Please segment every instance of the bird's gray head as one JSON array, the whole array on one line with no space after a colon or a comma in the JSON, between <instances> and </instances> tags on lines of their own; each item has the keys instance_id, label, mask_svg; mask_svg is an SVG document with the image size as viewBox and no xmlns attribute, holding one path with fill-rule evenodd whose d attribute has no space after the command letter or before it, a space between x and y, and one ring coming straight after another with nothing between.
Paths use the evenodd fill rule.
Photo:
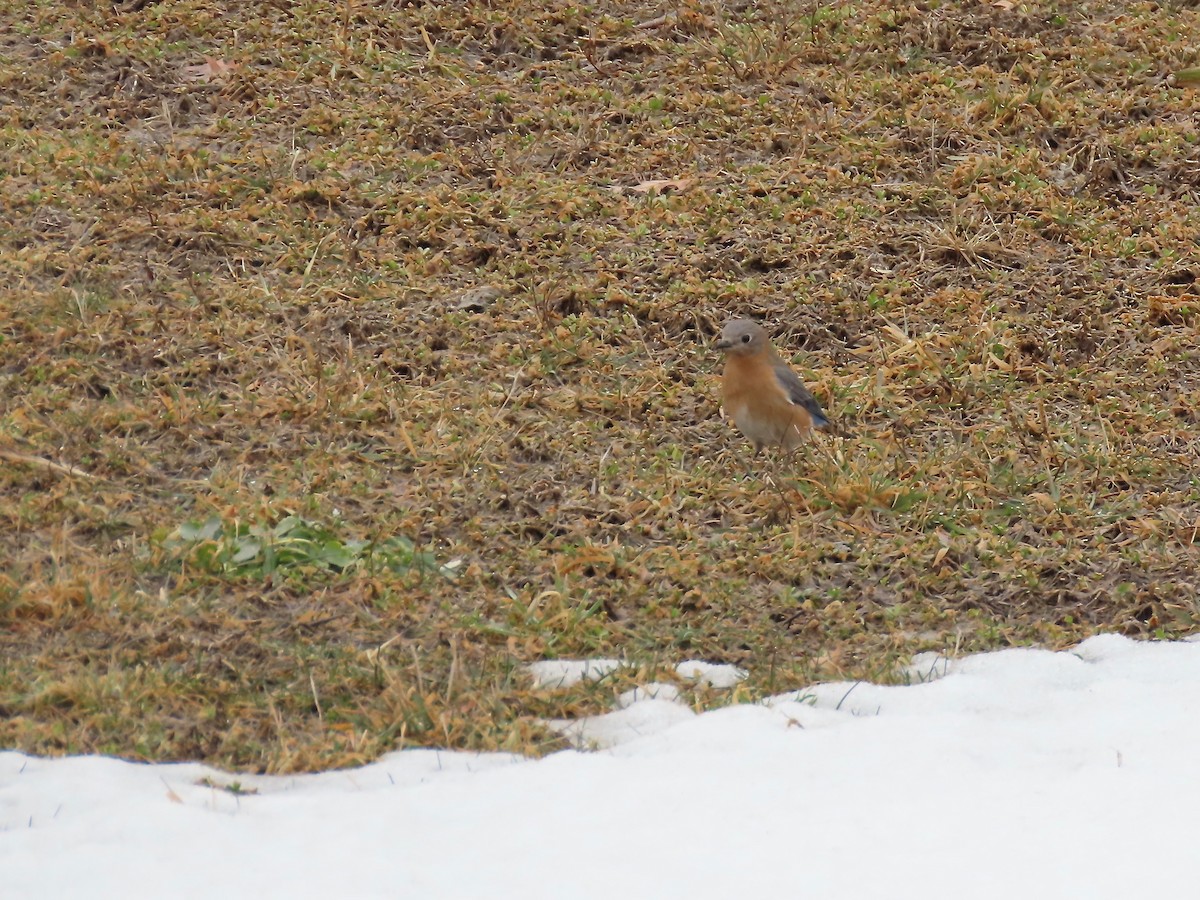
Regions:
<instances>
[{"instance_id":1,"label":"bird's gray head","mask_svg":"<svg viewBox=\"0 0 1200 900\"><path fill-rule=\"evenodd\" d=\"M739 318L729 321L723 328L715 346L719 350L738 355L747 355L759 352L765 348L768 342L767 335L762 327L749 319Z\"/></svg>"}]
</instances>

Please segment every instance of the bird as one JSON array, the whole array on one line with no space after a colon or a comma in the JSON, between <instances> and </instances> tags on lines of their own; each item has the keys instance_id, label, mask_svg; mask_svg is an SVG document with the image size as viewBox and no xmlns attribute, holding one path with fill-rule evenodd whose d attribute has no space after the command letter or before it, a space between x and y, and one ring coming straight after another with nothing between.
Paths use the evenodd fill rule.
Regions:
<instances>
[{"instance_id":1,"label":"bird","mask_svg":"<svg viewBox=\"0 0 1200 900\"><path fill-rule=\"evenodd\" d=\"M789 452L800 446L812 429L829 429L830 422L819 403L774 348L765 330L753 320L734 317L723 328L714 347L727 355L722 384L724 408L742 434L753 443L756 455L766 446L778 446Z\"/></svg>"}]
</instances>

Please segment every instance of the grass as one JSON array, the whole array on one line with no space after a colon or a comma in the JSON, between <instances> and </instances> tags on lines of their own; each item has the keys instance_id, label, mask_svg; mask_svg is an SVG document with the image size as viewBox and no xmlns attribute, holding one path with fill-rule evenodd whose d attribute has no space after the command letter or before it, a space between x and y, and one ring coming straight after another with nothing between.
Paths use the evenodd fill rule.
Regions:
<instances>
[{"instance_id":1,"label":"grass","mask_svg":"<svg viewBox=\"0 0 1200 900\"><path fill-rule=\"evenodd\" d=\"M639 677L671 681L682 658L735 663L751 674L734 694L744 700L830 678L892 678L914 652L1068 645L1100 629L1156 638L1197 629L1200 388L1196 93L1172 75L1193 68L1200 13L1185 5L795 4L436 4L205 4L186 2L108 7L6 3L0 75L0 385L0 745L41 753L106 752L139 759L198 759L234 770L285 772L357 764L406 745L543 752L562 745L539 721L603 710ZM761 316L839 427L791 460L757 461L719 412L714 332L731 315ZM520 666L536 659L592 655L624 657L634 671L561 691L534 690ZM729 701L730 694L681 684L697 709Z\"/></svg>"}]
</instances>

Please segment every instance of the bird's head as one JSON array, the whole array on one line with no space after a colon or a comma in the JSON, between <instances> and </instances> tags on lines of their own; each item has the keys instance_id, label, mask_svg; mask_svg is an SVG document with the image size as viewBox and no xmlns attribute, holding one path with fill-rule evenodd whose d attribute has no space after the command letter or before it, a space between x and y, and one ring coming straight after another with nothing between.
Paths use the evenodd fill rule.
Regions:
<instances>
[{"instance_id":1,"label":"bird's head","mask_svg":"<svg viewBox=\"0 0 1200 900\"><path fill-rule=\"evenodd\" d=\"M715 345L716 349L735 355L748 355L759 352L767 346L768 340L766 333L762 327L751 320L738 318L730 321L723 328Z\"/></svg>"}]
</instances>

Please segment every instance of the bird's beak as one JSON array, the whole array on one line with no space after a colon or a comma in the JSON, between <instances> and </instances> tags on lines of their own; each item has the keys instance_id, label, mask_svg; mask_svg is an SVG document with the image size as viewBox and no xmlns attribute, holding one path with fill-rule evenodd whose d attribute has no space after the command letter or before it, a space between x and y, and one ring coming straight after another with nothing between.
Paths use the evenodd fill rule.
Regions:
<instances>
[{"instance_id":1,"label":"bird's beak","mask_svg":"<svg viewBox=\"0 0 1200 900\"><path fill-rule=\"evenodd\" d=\"M720 337L714 344L715 349L722 351L728 350L733 346L732 342Z\"/></svg>"}]
</instances>

